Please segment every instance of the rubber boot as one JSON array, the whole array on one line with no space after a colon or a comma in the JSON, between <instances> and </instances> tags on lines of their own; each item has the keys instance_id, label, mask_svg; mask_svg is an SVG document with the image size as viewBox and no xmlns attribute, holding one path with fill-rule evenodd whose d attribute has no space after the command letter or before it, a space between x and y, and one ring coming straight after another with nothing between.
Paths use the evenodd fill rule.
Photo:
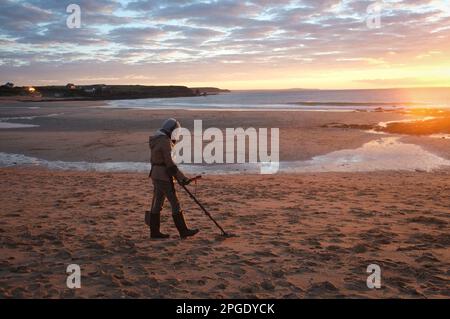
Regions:
<instances>
[{"instance_id":1,"label":"rubber boot","mask_svg":"<svg viewBox=\"0 0 450 319\"><path fill-rule=\"evenodd\" d=\"M150 221L149 219L150 227L150 237L153 239L162 239L169 238L170 236L166 234L161 233L160 230L160 213L154 214L156 213L150 213L149 215Z\"/></svg>"},{"instance_id":2,"label":"rubber boot","mask_svg":"<svg viewBox=\"0 0 450 319\"><path fill-rule=\"evenodd\" d=\"M145 214L145 224L150 227L150 216L151 212L150 211L146 211Z\"/></svg>"},{"instance_id":3,"label":"rubber boot","mask_svg":"<svg viewBox=\"0 0 450 319\"><path fill-rule=\"evenodd\" d=\"M179 232L181 238L184 239L195 235L200 231L197 229L188 229L182 212L180 212L177 214L172 215L176 227Z\"/></svg>"}]
</instances>

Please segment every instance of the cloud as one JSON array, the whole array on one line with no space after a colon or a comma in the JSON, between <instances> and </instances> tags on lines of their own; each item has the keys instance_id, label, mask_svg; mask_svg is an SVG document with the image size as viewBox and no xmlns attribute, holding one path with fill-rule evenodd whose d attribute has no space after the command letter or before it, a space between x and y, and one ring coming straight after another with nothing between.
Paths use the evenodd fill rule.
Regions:
<instances>
[{"instance_id":1,"label":"cloud","mask_svg":"<svg viewBox=\"0 0 450 319\"><path fill-rule=\"evenodd\" d=\"M371 0L349 0L345 1L329 0L217 0L213 1L193 0L150 1L136 0L77 0L82 10L82 24L80 29L68 29L66 25L66 6L74 1L68 0L0 0L0 75L19 78L26 72L72 66L89 73L90 60L106 66L102 78L150 79L170 65L172 74L181 77L177 69L182 69L186 79L200 79L213 76L206 72L216 69L229 70L231 74L261 74L264 66L272 72L270 76L307 69L323 70L347 68L367 68L395 66L411 63L432 63L433 58L426 55L430 51L441 51L440 60L450 53L450 30L448 26L449 10L438 0L384 0L381 13L381 26L377 29L369 29L366 23L368 6L375 2ZM114 70L113 74L106 70L108 65ZM127 78L127 74L132 71L134 76ZM130 66L136 66L137 70L129 70ZM24 70L31 65L37 68ZM39 77L39 72L29 76ZM151 77L145 72L153 72Z\"/></svg>"},{"instance_id":2,"label":"cloud","mask_svg":"<svg viewBox=\"0 0 450 319\"><path fill-rule=\"evenodd\" d=\"M158 28L154 27L119 27L121 28L116 28L109 32L107 38L111 41L117 43L130 45L147 44L152 42L156 42L157 38L164 35L164 31Z\"/></svg>"},{"instance_id":3,"label":"cloud","mask_svg":"<svg viewBox=\"0 0 450 319\"><path fill-rule=\"evenodd\" d=\"M0 0L0 17L1 35L9 35L35 28L37 24L49 21L52 17L52 13L49 11L28 3L18 3L14 1L6 0Z\"/></svg>"},{"instance_id":4,"label":"cloud","mask_svg":"<svg viewBox=\"0 0 450 319\"><path fill-rule=\"evenodd\" d=\"M377 87L390 87L413 86L418 86L425 85L429 84L430 81L411 77L407 77L405 78L392 78L370 79L365 79L355 80L354 82L362 83Z\"/></svg>"}]
</instances>

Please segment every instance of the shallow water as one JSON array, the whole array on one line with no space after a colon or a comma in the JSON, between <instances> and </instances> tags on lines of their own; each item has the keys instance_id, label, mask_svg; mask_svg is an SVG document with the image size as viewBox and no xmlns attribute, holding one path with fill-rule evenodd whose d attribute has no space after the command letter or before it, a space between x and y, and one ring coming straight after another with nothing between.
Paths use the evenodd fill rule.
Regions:
<instances>
[{"instance_id":1,"label":"shallow water","mask_svg":"<svg viewBox=\"0 0 450 319\"><path fill-rule=\"evenodd\" d=\"M431 171L437 169L450 166L450 161L429 152L417 145L400 142L400 137L384 137L365 144L361 148L341 150L318 156L306 161L288 161L280 162L278 172L283 173L328 172L365 172L383 170ZM49 161L19 154L0 153L0 167L25 166L33 166L59 170L93 171L106 172L148 172L151 164L140 162L111 162L99 163L79 162ZM190 174L259 174L263 168L266 172L271 168L259 163L240 164L191 165L181 164L180 168Z\"/></svg>"},{"instance_id":2,"label":"shallow water","mask_svg":"<svg viewBox=\"0 0 450 319\"><path fill-rule=\"evenodd\" d=\"M450 139L450 134L446 134L445 133L441 134L433 134L428 136L428 137L442 139Z\"/></svg>"},{"instance_id":3,"label":"shallow water","mask_svg":"<svg viewBox=\"0 0 450 319\"><path fill-rule=\"evenodd\" d=\"M25 120L30 121L35 119L37 117L31 116L27 116L23 117L14 117L0 118L0 129L9 129L28 128L39 127L39 125L21 123L8 122L10 121L21 120Z\"/></svg>"},{"instance_id":4,"label":"shallow water","mask_svg":"<svg viewBox=\"0 0 450 319\"><path fill-rule=\"evenodd\" d=\"M31 124L23 123L15 123L14 121L20 120L21 121L25 120L26 121L31 121L37 118L54 117L56 117L63 114L63 113L57 113L53 114L36 116L32 116L12 117L0 118L0 129L11 129L26 128L30 128L39 127L40 125Z\"/></svg>"},{"instance_id":5,"label":"shallow water","mask_svg":"<svg viewBox=\"0 0 450 319\"><path fill-rule=\"evenodd\" d=\"M20 123L16 123L2 122L0 120L0 129L9 129L26 128L39 127L39 125L25 124Z\"/></svg>"},{"instance_id":6,"label":"shallow water","mask_svg":"<svg viewBox=\"0 0 450 319\"><path fill-rule=\"evenodd\" d=\"M286 170L298 172L343 172L366 171L389 170L407 170L411 171L418 170L430 171L450 165L450 160L445 159L427 151L417 145L400 142L401 137L384 137L364 144L362 147L352 150L342 150L333 152L322 156L318 156L308 161L300 162Z\"/></svg>"},{"instance_id":7,"label":"shallow water","mask_svg":"<svg viewBox=\"0 0 450 319\"><path fill-rule=\"evenodd\" d=\"M436 118L437 117L430 116L426 116L428 117L416 118L409 119L390 121L384 122L380 122L379 121L378 126L383 128L387 128L389 124L402 123L409 123L422 122L432 120Z\"/></svg>"}]
</instances>

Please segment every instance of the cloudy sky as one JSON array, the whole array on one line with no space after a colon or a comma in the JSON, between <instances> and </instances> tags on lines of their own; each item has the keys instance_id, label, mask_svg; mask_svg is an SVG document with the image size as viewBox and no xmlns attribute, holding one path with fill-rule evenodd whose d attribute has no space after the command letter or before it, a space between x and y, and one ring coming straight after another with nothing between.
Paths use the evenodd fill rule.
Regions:
<instances>
[{"instance_id":1,"label":"cloudy sky","mask_svg":"<svg viewBox=\"0 0 450 319\"><path fill-rule=\"evenodd\" d=\"M180 84L192 86L215 86L232 89L305 88L360 88L426 86L450 86L450 0L391 0L379 1L380 23L377 28L375 1L363 0L248 0L170 0L165 1L117 0L0 0L0 82L12 81L17 85L44 85L73 83L142 84ZM81 7L81 28L67 28L67 6L72 3Z\"/></svg>"}]
</instances>

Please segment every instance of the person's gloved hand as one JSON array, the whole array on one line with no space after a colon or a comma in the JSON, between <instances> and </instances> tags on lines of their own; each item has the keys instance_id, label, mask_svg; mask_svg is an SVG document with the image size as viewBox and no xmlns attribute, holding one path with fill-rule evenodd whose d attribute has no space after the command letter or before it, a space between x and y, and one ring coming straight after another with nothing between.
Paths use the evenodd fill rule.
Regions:
<instances>
[{"instance_id":1,"label":"person's gloved hand","mask_svg":"<svg viewBox=\"0 0 450 319\"><path fill-rule=\"evenodd\" d=\"M181 181L181 184L185 186L190 184L191 183L191 179L190 179L186 177Z\"/></svg>"}]
</instances>

